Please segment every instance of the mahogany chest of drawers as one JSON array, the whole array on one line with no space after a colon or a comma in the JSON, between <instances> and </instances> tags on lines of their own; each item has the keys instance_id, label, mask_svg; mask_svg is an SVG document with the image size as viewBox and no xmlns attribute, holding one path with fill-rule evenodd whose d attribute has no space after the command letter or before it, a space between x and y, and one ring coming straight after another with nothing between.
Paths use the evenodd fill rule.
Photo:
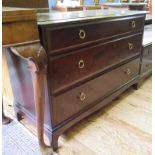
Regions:
<instances>
[{"instance_id":1,"label":"mahogany chest of drawers","mask_svg":"<svg viewBox=\"0 0 155 155\"><path fill-rule=\"evenodd\" d=\"M38 14L38 26L40 38L47 55L47 74L45 96L45 119L44 127L54 149L57 149L58 145L58 137L71 126L85 117L98 110L114 99L129 87L137 83L140 77L140 60L142 45L142 41L145 17L145 13L139 13L130 11L120 15L119 12L113 12L109 15L108 12L96 11L88 11L89 12L54 13L48 14L46 13ZM20 111L33 122L35 122L35 107L32 80L27 62L21 59L12 53L6 52L7 59L10 67L10 74L12 81L12 85L15 98L14 104L17 115Z\"/></svg>"}]
</instances>

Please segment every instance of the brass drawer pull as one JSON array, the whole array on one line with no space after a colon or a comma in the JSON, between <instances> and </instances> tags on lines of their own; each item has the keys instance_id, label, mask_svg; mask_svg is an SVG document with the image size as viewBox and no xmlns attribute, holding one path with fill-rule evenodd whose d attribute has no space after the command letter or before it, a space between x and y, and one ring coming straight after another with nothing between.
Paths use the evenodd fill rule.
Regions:
<instances>
[{"instance_id":1,"label":"brass drawer pull","mask_svg":"<svg viewBox=\"0 0 155 155\"><path fill-rule=\"evenodd\" d=\"M125 71L126 74L129 75L131 74L131 69L129 68L128 67Z\"/></svg>"},{"instance_id":2,"label":"brass drawer pull","mask_svg":"<svg viewBox=\"0 0 155 155\"><path fill-rule=\"evenodd\" d=\"M84 68L85 65L84 60L80 60L78 64L78 66L80 69Z\"/></svg>"},{"instance_id":3,"label":"brass drawer pull","mask_svg":"<svg viewBox=\"0 0 155 155\"><path fill-rule=\"evenodd\" d=\"M84 39L86 35L84 30L82 29L80 29L79 34L80 39Z\"/></svg>"},{"instance_id":4,"label":"brass drawer pull","mask_svg":"<svg viewBox=\"0 0 155 155\"><path fill-rule=\"evenodd\" d=\"M129 50L132 50L134 48L133 43L128 43Z\"/></svg>"},{"instance_id":5,"label":"brass drawer pull","mask_svg":"<svg viewBox=\"0 0 155 155\"><path fill-rule=\"evenodd\" d=\"M135 28L136 27L136 23L137 22L133 21L131 23L132 28Z\"/></svg>"},{"instance_id":6,"label":"brass drawer pull","mask_svg":"<svg viewBox=\"0 0 155 155\"><path fill-rule=\"evenodd\" d=\"M79 96L80 101L84 101L86 98L86 94L83 92L81 92Z\"/></svg>"}]
</instances>

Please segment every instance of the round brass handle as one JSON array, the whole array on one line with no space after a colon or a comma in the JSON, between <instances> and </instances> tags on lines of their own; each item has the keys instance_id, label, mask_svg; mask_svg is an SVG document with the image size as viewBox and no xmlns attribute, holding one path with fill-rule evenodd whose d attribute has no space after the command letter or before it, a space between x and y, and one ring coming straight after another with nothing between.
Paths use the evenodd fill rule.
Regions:
<instances>
[{"instance_id":1,"label":"round brass handle","mask_svg":"<svg viewBox=\"0 0 155 155\"><path fill-rule=\"evenodd\" d=\"M79 34L80 39L84 39L86 35L85 31L82 29L80 29Z\"/></svg>"},{"instance_id":2,"label":"round brass handle","mask_svg":"<svg viewBox=\"0 0 155 155\"><path fill-rule=\"evenodd\" d=\"M132 28L135 28L136 27L136 23L137 22L133 21L131 23Z\"/></svg>"},{"instance_id":3,"label":"round brass handle","mask_svg":"<svg viewBox=\"0 0 155 155\"><path fill-rule=\"evenodd\" d=\"M79 96L80 101L84 101L86 98L86 94L83 92L81 92Z\"/></svg>"},{"instance_id":4,"label":"round brass handle","mask_svg":"<svg viewBox=\"0 0 155 155\"><path fill-rule=\"evenodd\" d=\"M80 69L84 68L85 65L84 60L80 60L78 64L78 65Z\"/></svg>"},{"instance_id":5,"label":"round brass handle","mask_svg":"<svg viewBox=\"0 0 155 155\"><path fill-rule=\"evenodd\" d=\"M132 50L134 48L133 43L128 43L129 50Z\"/></svg>"},{"instance_id":6,"label":"round brass handle","mask_svg":"<svg viewBox=\"0 0 155 155\"><path fill-rule=\"evenodd\" d=\"M131 72L130 68L127 68L125 71L126 74L129 75L131 74Z\"/></svg>"}]
</instances>

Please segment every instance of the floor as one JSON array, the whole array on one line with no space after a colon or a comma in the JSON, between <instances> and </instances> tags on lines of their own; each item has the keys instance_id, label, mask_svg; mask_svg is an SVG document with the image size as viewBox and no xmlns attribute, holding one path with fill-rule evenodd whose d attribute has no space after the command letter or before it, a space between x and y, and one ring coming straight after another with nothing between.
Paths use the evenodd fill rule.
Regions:
<instances>
[{"instance_id":1,"label":"floor","mask_svg":"<svg viewBox=\"0 0 155 155\"><path fill-rule=\"evenodd\" d=\"M59 138L59 147L58 154L63 155L124 155L151 155L152 145L152 119L152 78L150 77L144 81L142 85L139 90L135 90L131 87L126 91L118 98L107 106L103 108L99 111L86 118L75 125ZM36 129L32 126L24 119L21 123L27 128L36 136ZM5 104L5 110L13 115L14 115L12 106L8 104Z\"/></svg>"},{"instance_id":2,"label":"floor","mask_svg":"<svg viewBox=\"0 0 155 155\"><path fill-rule=\"evenodd\" d=\"M2 147L2 155L41 155L38 142L36 137L29 132L22 124L17 121L18 120L12 119L14 120L10 123L2 126L2 140L3 138Z\"/></svg>"}]
</instances>

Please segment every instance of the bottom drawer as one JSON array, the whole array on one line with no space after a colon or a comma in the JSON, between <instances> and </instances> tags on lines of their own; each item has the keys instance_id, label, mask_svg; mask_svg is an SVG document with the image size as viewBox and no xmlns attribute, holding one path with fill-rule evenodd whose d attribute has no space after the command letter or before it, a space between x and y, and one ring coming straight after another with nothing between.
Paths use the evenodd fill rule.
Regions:
<instances>
[{"instance_id":1,"label":"bottom drawer","mask_svg":"<svg viewBox=\"0 0 155 155\"><path fill-rule=\"evenodd\" d=\"M82 110L91 104L98 102L103 99L103 97L109 94L113 91L117 89L121 86L133 79L138 75L139 69L139 65L140 59L138 58L113 70L102 75L101 76L89 81L84 84L77 87L67 92L56 97L54 95L52 98L52 115L53 125L55 126L62 122L73 115Z\"/></svg>"},{"instance_id":2,"label":"bottom drawer","mask_svg":"<svg viewBox=\"0 0 155 155\"><path fill-rule=\"evenodd\" d=\"M152 44L149 45L145 47L143 47L142 60L141 74L142 74L152 69Z\"/></svg>"}]
</instances>

